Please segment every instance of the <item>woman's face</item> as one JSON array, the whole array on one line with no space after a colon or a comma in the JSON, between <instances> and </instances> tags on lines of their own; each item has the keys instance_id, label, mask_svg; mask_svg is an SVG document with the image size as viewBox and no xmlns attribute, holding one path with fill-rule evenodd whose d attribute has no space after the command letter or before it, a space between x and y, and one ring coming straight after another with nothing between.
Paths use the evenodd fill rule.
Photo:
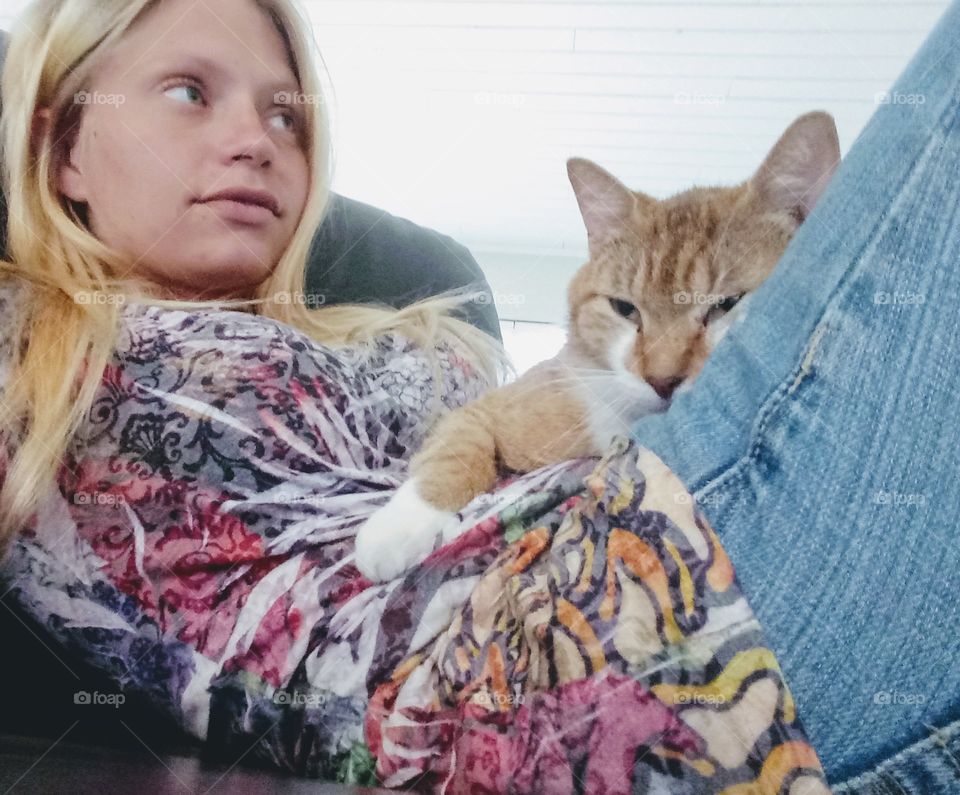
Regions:
<instances>
[{"instance_id":1,"label":"woman's face","mask_svg":"<svg viewBox=\"0 0 960 795\"><path fill-rule=\"evenodd\" d=\"M96 68L89 91L75 100L84 103L79 131L59 176L60 190L70 198L88 204L88 220L97 238L130 260L130 273L170 288L180 298L247 297L273 270L294 232L306 202L309 181L302 105L290 104L290 93L300 91L280 35L267 16L250 0L163 0L132 27ZM226 189L254 190L273 196L275 209L205 199Z\"/></svg>"}]
</instances>

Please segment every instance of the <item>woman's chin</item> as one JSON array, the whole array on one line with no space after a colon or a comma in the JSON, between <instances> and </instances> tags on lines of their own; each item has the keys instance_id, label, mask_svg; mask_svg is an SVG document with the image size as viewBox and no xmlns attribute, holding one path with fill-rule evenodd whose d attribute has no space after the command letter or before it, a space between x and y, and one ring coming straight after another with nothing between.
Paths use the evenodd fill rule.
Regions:
<instances>
[{"instance_id":1,"label":"woman's chin","mask_svg":"<svg viewBox=\"0 0 960 795\"><path fill-rule=\"evenodd\" d=\"M182 300L220 300L230 298L252 298L257 287L269 276L270 271L259 262L238 267L234 264L200 269L181 275L175 275L167 273L144 275L156 284L164 288L176 298Z\"/></svg>"}]
</instances>

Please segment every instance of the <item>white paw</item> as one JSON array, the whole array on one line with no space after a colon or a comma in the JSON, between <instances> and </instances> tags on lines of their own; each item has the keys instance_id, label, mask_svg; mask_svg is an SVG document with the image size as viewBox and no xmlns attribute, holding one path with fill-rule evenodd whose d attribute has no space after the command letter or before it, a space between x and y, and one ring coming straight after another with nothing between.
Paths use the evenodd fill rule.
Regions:
<instances>
[{"instance_id":1,"label":"white paw","mask_svg":"<svg viewBox=\"0 0 960 795\"><path fill-rule=\"evenodd\" d=\"M385 582L396 578L428 556L434 549L443 527L456 514L433 507L418 495L415 481L411 479L401 486L386 505L376 511L359 529L355 543L355 565L365 577L374 582Z\"/></svg>"}]
</instances>

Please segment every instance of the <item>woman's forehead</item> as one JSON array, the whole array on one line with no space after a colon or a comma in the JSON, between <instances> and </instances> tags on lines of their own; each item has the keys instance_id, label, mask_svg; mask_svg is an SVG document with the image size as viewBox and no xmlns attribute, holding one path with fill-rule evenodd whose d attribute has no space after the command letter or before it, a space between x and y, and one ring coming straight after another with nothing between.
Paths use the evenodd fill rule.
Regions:
<instances>
[{"instance_id":1,"label":"woman's forehead","mask_svg":"<svg viewBox=\"0 0 960 795\"><path fill-rule=\"evenodd\" d=\"M286 46L273 21L253 0L205 0L199 3L194 0L164 0L155 5L131 26L113 48L106 60L111 68L121 70L115 74L122 77L133 71L143 73L162 61L166 66L192 58L194 66L207 68L210 72L242 69L253 71L258 67L276 84L293 76ZM296 86L295 82L282 87Z\"/></svg>"}]
</instances>

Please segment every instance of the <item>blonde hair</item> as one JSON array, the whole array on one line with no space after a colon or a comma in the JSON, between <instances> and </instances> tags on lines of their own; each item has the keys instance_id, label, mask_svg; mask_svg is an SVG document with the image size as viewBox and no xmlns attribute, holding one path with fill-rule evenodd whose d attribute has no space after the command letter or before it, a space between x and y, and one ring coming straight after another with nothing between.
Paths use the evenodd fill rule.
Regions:
<instances>
[{"instance_id":1,"label":"blonde hair","mask_svg":"<svg viewBox=\"0 0 960 795\"><path fill-rule=\"evenodd\" d=\"M325 102L307 103L305 142L311 187L300 223L270 276L257 289L252 301L166 301L160 288L127 276L127 264L88 230L83 209L58 193L56 177L84 105L72 101L76 93L86 89L97 62L157 0L35 0L14 25L2 78L3 115L0 124L0 157L9 209L8 241L9 261L0 260L0 274L27 284L26 299L19 307L12 340L13 361L0 410L0 429L6 430L12 455L0 493L0 558L45 498L49 497L70 440L85 421L118 338L123 301L79 302L77 294L106 293L173 308L228 308L252 312L293 326L325 346L361 345L388 331L408 336L431 353L437 374L434 346L444 340L455 346L474 364L490 386L496 386L510 367L501 344L487 333L449 314L478 295L455 290L399 309L372 305L344 305L312 309L297 300L283 302L271 300L274 295L302 295L310 244L329 206L331 165L330 124ZM313 56L309 22L291 0L252 0L271 18L286 46L303 94L322 97L321 60ZM36 130L37 109L50 108L49 124Z\"/></svg>"}]
</instances>

